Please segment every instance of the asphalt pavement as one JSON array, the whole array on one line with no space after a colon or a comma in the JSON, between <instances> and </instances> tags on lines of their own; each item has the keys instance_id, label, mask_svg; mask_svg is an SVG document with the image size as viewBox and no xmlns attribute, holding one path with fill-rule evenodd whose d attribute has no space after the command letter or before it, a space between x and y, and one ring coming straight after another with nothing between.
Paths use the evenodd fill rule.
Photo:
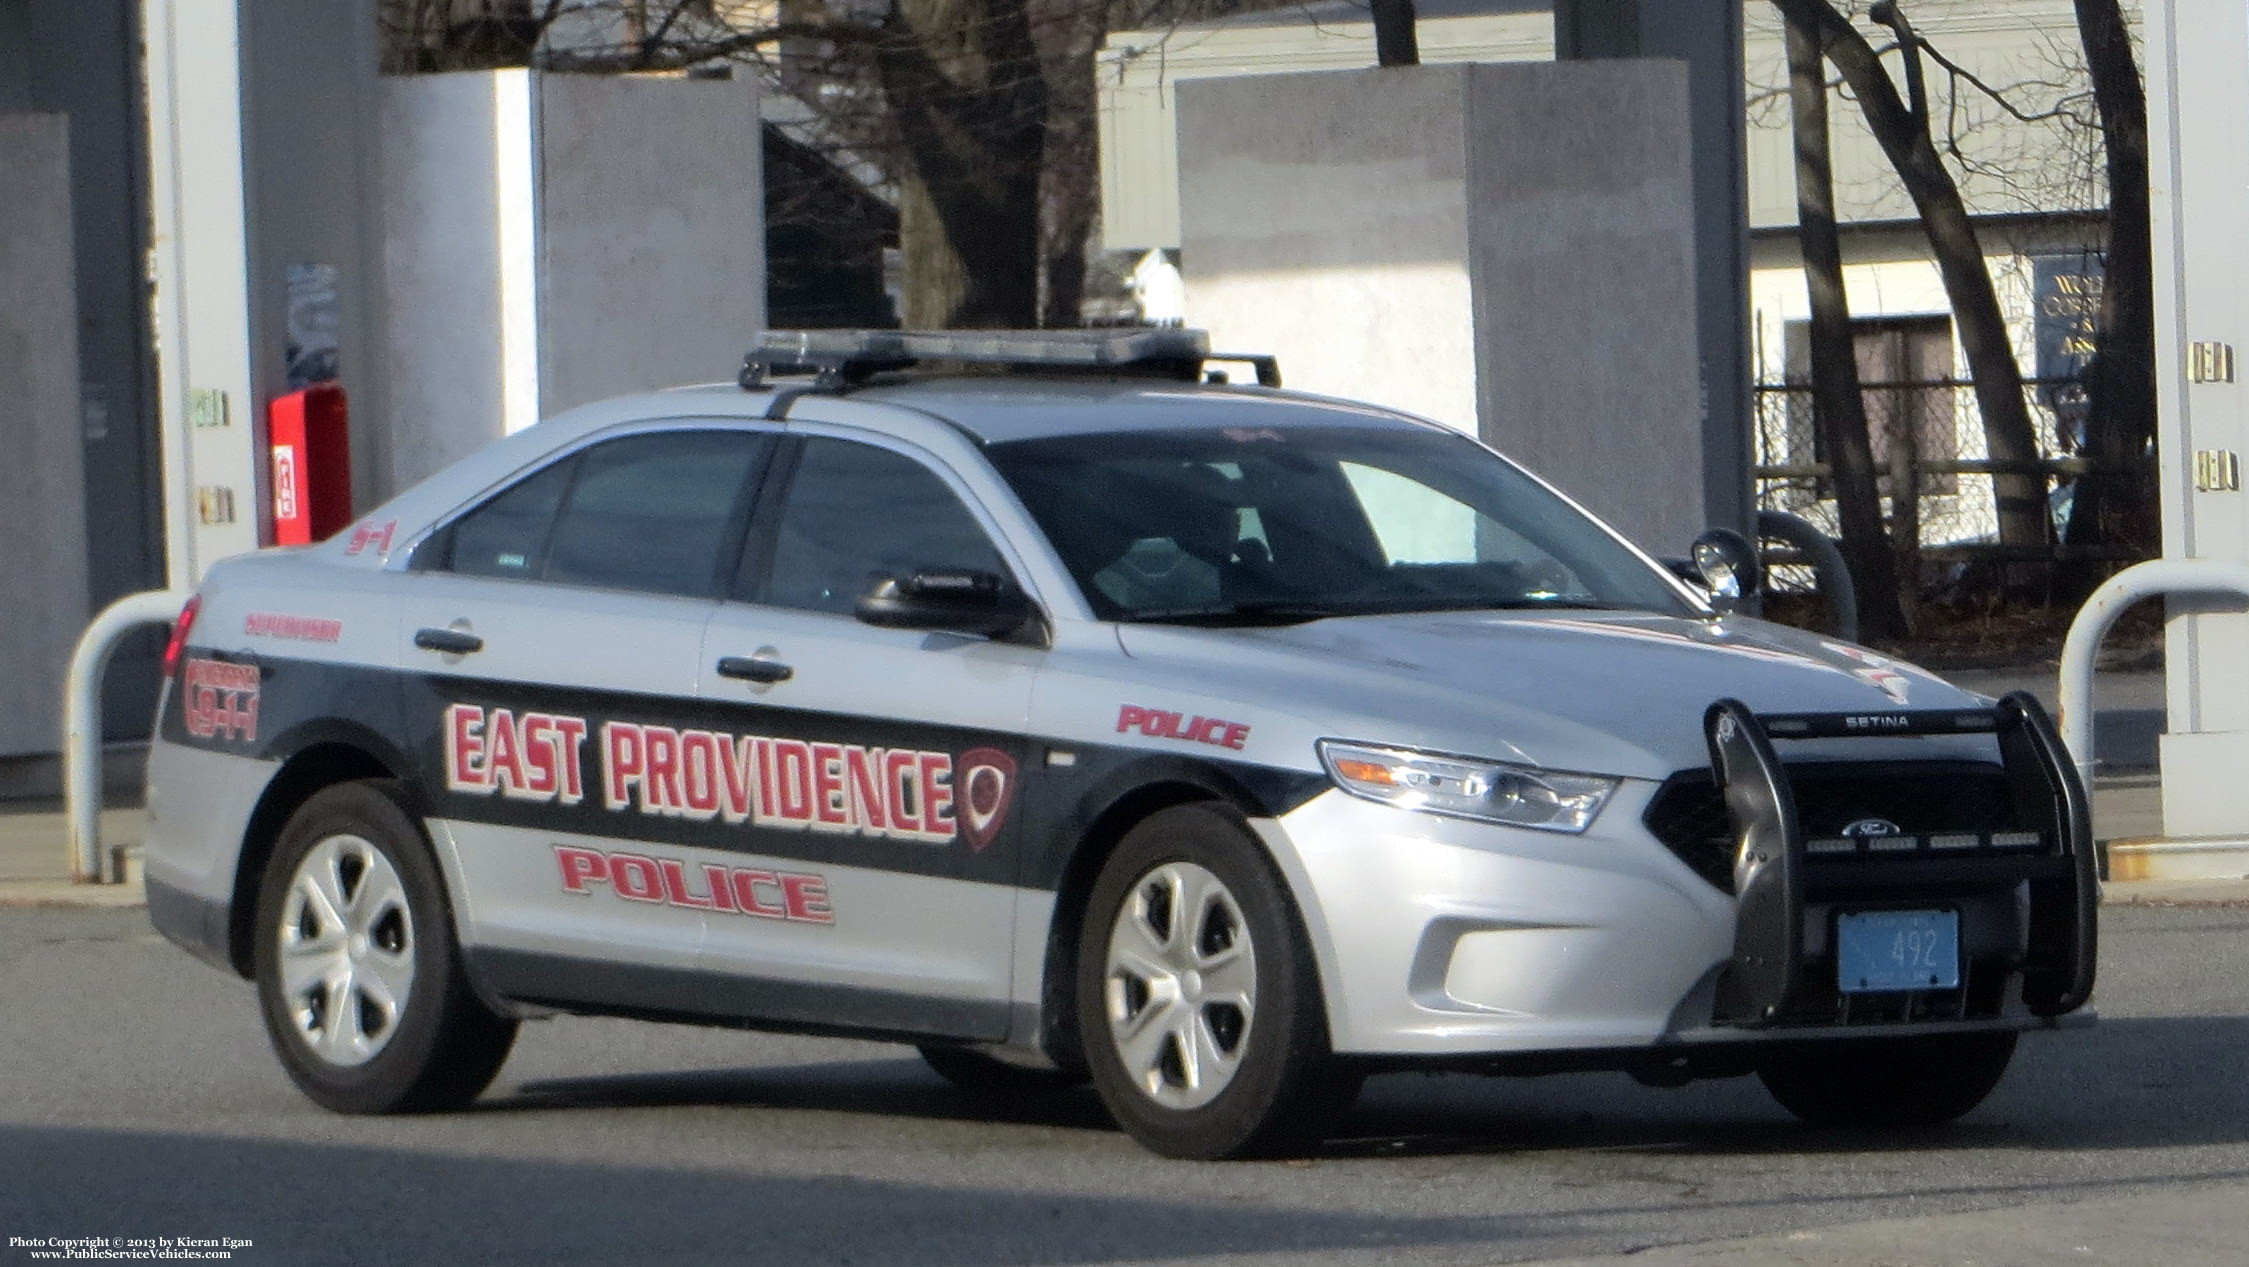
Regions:
<instances>
[{"instance_id":1,"label":"asphalt pavement","mask_svg":"<svg viewBox=\"0 0 2249 1267\"><path fill-rule=\"evenodd\" d=\"M0 805L0 1212L0 1237L239 1237L235 1262L385 1262L1115 1263L1536 1263L1641 1267L2008 1267L2059 1262L2249 1263L2249 986L2249 881L2108 885L2099 1026L2031 1039L1994 1100L1951 1131L1887 1137L1801 1131L1746 1080L1656 1092L1611 1074L1511 1081L1398 1075L1380 1078L1322 1155L1290 1163L1202 1166L1149 1158L1114 1131L1087 1092L1002 1107L965 1100L898 1047L572 1018L530 1024L495 1089L473 1112L442 1118L332 1118L295 1095L265 1050L251 991L160 941L137 905L138 884L69 885L59 805ZM2096 834L2108 839L2158 835L2160 784L2131 755L2161 729L2159 679L2111 674L2100 693L2104 776L2095 790ZM105 840L130 848L145 822L129 805L104 813ZM2047 685L2032 675L1958 675L1983 692ZM15 1245L0 1249L0 1266L31 1259Z\"/></svg>"},{"instance_id":2,"label":"asphalt pavement","mask_svg":"<svg viewBox=\"0 0 2249 1267\"><path fill-rule=\"evenodd\" d=\"M266 1049L251 988L163 943L135 910L0 909L0 1247L7 1237L230 1237L251 1242L233 1261L281 1264L848 1264L852 1267L1143 1263L1433 1267L1566 1262L1768 1265L2239 1264L2249 1243L2249 987L2249 908L2129 908L2106 911L2099 1024L2029 1037L1993 1099L1951 1129L1892 1133L1805 1130L1746 1078L1656 1090L1611 1073L1510 1080L1402 1074L1376 1078L1332 1145L1287 1162L1195 1164L1153 1158L1115 1129L1086 1090L992 1105L958 1094L902 1047L565 1016L528 1025L496 1085L470 1112L373 1120L328 1115L295 1093ZM0 1248L0 1266L31 1261L20 1249Z\"/></svg>"}]
</instances>

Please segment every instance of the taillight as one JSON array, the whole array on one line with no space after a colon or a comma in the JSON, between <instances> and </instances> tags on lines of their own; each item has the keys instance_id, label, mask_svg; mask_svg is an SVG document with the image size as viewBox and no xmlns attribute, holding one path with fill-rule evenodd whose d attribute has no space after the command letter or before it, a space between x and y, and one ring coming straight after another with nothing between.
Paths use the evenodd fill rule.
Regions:
<instances>
[{"instance_id":1,"label":"taillight","mask_svg":"<svg viewBox=\"0 0 2249 1267\"><path fill-rule=\"evenodd\" d=\"M176 672L201 605L201 595L192 595L184 605L172 628L163 656L162 664L164 676L169 677Z\"/></svg>"}]
</instances>

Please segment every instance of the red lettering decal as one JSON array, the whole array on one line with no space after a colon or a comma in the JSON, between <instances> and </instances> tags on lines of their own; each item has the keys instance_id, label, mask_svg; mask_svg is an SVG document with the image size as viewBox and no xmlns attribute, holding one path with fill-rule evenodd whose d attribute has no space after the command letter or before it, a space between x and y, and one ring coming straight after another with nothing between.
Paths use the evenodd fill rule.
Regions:
<instances>
[{"instance_id":1,"label":"red lettering decal","mask_svg":"<svg viewBox=\"0 0 2249 1267\"><path fill-rule=\"evenodd\" d=\"M687 886L684 863L677 859L661 859L660 864L666 897L671 905L696 909L712 909L715 900L711 896L692 893Z\"/></svg>"},{"instance_id":2,"label":"red lettering decal","mask_svg":"<svg viewBox=\"0 0 2249 1267\"><path fill-rule=\"evenodd\" d=\"M1230 725L1221 719L1212 718L1206 719L1198 717L1197 722L1193 729L1193 739L1198 742L1213 744L1218 743L1217 734Z\"/></svg>"},{"instance_id":3,"label":"red lettering decal","mask_svg":"<svg viewBox=\"0 0 2249 1267\"><path fill-rule=\"evenodd\" d=\"M888 795L888 815L893 833L919 834L929 830L922 817L925 800L923 796L917 754L904 750L891 750L885 755L883 763L885 790Z\"/></svg>"},{"instance_id":4,"label":"red lettering decal","mask_svg":"<svg viewBox=\"0 0 2249 1267\"><path fill-rule=\"evenodd\" d=\"M1149 719L1148 710L1137 706L1125 705L1120 708L1116 729L1119 734L1135 727L1143 726Z\"/></svg>"},{"instance_id":5,"label":"red lettering decal","mask_svg":"<svg viewBox=\"0 0 2249 1267\"><path fill-rule=\"evenodd\" d=\"M705 731L692 731L682 734L680 759L681 779L688 816L698 819L707 819L717 814L720 802L720 766L722 762L717 736Z\"/></svg>"},{"instance_id":6,"label":"red lettering decal","mask_svg":"<svg viewBox=\"0 0 2249 1267\"><path fill-rule=\"evenodd\" d=\"M1227 723L1222 741L1224 747L1239 750L1244 746L1251 729L1247 724Z\"/></svg>"},{"instance_id":7,"label":"red lettering decal","mask_svg":"<svg viewBox=\"0 0 2249 1267\"><path fill-rule=\"evenodd\" d=\"M619 896L632 900L647 902L660 902L664 900L662 875L656 862L652 859L637 855L619 853L609 856L612 886Z\"/></svg>"},{"instance_id":8,"label":"red lettering decal","mask_svg":"<svg viewBox=\"0 0 2249 1267\"><path fill-rule=\"evenodd\" d=\"M612 811L628 808L634 787L641 782L644 771L644 748L641 726L629 723L605 722L601 728L605 755L605 807Z\"/></svg>"},{"instance_id":9,"label":"red lettering decal","mask_svg":"<svg viewBox=\"0 0 2249 1267\"><path fill-rule=\"evenodd\" d=\"M780 877L788 918L795 921L828 924L834 923L824 878L816 875L790 874Z\"/></svg>"},{"instance_id":10,"label":"red lettering decal","mask_svg":"<svg viewBox=\"0 0 2249 1267\"><path fill-rule=\"evenodd\" d=\"M705 882L716 910L727 912L736 912L737 908L727 868L719 865L705 864L703 868Z\"/></svg>"},{"instance_id":11,"label":"red lettering decal","mask_svg":"<svg viewBox=\"0 0 2249 1267\"><path fill-rule=\"evenodd\" d=\"M607 882L609 877L608 862L604 855L596 851L557 845L555 851L561 871L562 887L566 892L583 894L589 893L588 882Z\"/></svg>"},{"instance_id":12,"label":"red lettering decal","mask_svg":"<svg viewBox=\"0 0 2249 1267\"><path fill-rule=\"evenodd\" d=\"M474 705L452 704L446 710L445 740L448 787L453 790L479 792L490 790L488 772L480 760L483 753L484 709Z\"/></svg>"},{"instance_id":13,"label":"red lettering decal","mask_svg":"<svg viewBox=\"0 0 2249 1267\"><path fill-rule=\"evenodd\" d=\"M512 713L506 709L493 709L487 728L489 750L485 761L493 783L506 795L520 795L527 782L520 751L520 740Z\"/></svg>"},{"instance_id":14,"label":"red lettering decal","mask_svg":"<svg viewBox=\"0 0 2249 1267\"><path fill-rule=\"evenodd\" d=\"M679 732L667 727L649 725L644 728L645 756L645 775L642 785L642 809L644 813L663 813L677 817L686 806L679 787L677 763L679 740Z\"/></svg>"},{"instance_id":15,"label":"red lettering decal","mask_svg":"<svg viewBox=\"0 0 2249 1267\"><path fill-rule=\"evenodd\" d=\"M582 719L574 717L557 717L552 720L556 736L553 741L556 761L561 774L561 801L565 804L577 805L583 798L583 792L580 754L583 740L587 732L587 723Z\"/></svg>"},{"instance_id":16,"label":"red lettering decal","mask_svg":"<svg viewBox=\"0 0 2249 1267\"><path fill-rule=\"evenodd\" d=\"M734 739L730 736L719 736L719 742L722 749L721 812L725 822L738 823L749 817L755 809L753 774L755 740L751 738Z\"/></svg>"},{"instance_id":17,"label":"red lettering decal","mask_svg":"<svg viewBox=\"0 0 2249 1267\"><path fill-rule=\"evenodd\" d=\"M830 743L815 743L810 746L812 759L814 828L833 830L848 829L852 824L844 766L844 747Z\"/></svg>"},{"instance_id":18,"label":"red lettering decal","mask_svg":"<svg viewBox=\"0 0 2249 1267\"><path fill-rule=\"evenodd\" d=\"M544 713L528 713L523 716L521 727L521 754L527 773L526 789L540 799L552 799L557 789L558 781L552 738L553 720Z\"/></svg>"},{"instance_id":19,"label":"red lettering decal","mask_svg":"<svg viewBox=\"0 0 2249 1267\"><path fill-rule=\"evenodd\" d=\"M1161 737L1177 739L1191 739L1192 729L1183 714L1174 712L1160 713L1162 720Z\"/></svg>"},{"instance_id":20,"label":"red lettering decal","mask_svg":"<svg viewBox=\"0 0 2249 1267\"><path fill-rule=\"evenodd\" d=\"M751 870L737 870L732 874L731 881L737 905L743 914L763 918L782 919L787 917L786 907L779 901L768 901L760 897L758 890L760 885L777 891L781 888L778 879L772 872Z\"/></svg>"},{"instance_id":21,"label":"red lettering decal","mask_svg":"<svg viewBox=\"0 0 2249 1267\"><path fill-rule=\"evenodd\" d=\"M881 770L885 754L883 749L869 749L854 745L845 749L848 791L852 804L851 813L861 831L872 834L887 832L890 825L883 793Z\"/></svg>"},{"instance_id":22,"label":"red lettering decal","mask_svg":"<svg viewBox=\"0 0 2249 1267\"><path fill-rule=\"evenodd\" d=\"M768 745L776 751L775 763L779 795L778 817L783 821L800 824L810 823L813 816L813 759L810 746L803 741L791 740L770 740Z\"/></svg>"},{"instance_id":23,"label":"red lettering decal","mask_svg":"<svg viewBox=\"0 0 2249 1267\"><path fill-rule=\"evenodd\" d=\"M774 747L772 740L760 738L753 740L756 746L759 775L759 797L755 820L761 825L781 821L776 790Z\"/></svg>"},{"instance_id":24,"label":"red lettering decal","mask_svg":"<svg viewBox=\"0 0 2249 1267\"><path fill-rule=\"evenodd\" d=\"M953 794L950 782L952 769L951 756L940 753L922 753L919 762L922 788L926 803L925 828L931 835L949 838L954 834L955 824L951 809Z\"/></svg>"}]
</instances>

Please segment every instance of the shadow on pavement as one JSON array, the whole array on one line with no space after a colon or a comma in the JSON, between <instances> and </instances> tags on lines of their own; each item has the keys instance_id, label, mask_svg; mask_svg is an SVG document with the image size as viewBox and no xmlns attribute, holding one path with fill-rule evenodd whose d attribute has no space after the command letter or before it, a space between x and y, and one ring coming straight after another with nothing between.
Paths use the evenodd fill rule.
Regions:
<instances>
[{"instance_id":1,"label":"shadow on pavement","mask_svg":"<svg viewBox=\"0 0 2249 1267\"><path fill-rule=\"evenodd\" d=\"M1319 1155L1330 1158L1493 1154L1592 1149L1660 1152L1672 1155L1873 1153L1965 1148L2015 1150L2135 1149L2249 1143L2249 1081L2238 1077L2240 1053L2249 1050L2249 1017L2107 1019L2088 1030L2026 1035L2006 1080L1987 1103L1955 1126L1890 1132L1818 1130L1803 1127L1770 1101L1752 1077L1670 1091L1641 1088L1622 1073L1503 1079L1405 1073L1377 1077ZM478 1104L476 1112L727 1106L1024 1125L1086 1132L1117 1129L1088 1088L999 1100L967 1096L911 1059L545 1080Z\"/></svg>"}]
</instances>

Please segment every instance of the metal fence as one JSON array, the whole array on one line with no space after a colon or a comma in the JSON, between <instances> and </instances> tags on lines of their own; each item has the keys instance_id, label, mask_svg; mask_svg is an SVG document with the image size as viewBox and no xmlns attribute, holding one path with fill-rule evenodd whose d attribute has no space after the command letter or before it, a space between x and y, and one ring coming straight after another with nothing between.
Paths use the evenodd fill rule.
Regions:
<instances>
[{"instance_id":1,"label":"metal fence","mask_svg":"<svg viewBox=\"0 0 2249 1267\"><path fill-rule=\"evenodd\" d=\"M2025 388L2040 457L2028 466L1991 461L1971 380L1862 383L1883 511L1904 578L1919 591L1928 592L1956 584L1976 563L2052 563L2064 553L2055 546L2000 546L1993 476L2028 473L2041 482L2055 542L2066 525L2074 480L2088 468L2076 455L2085 419L2084 391L2076 379L2030 381ZM1756 388L1757 505L1805 517L1831 535L1840 535L1825 446L1815 431L1811 390L1805 384L1766 384ZM1773 585L1784 592L1813 589L1809 567L1783 560L1773 571Z\"/></svg>"}]
</instances>

